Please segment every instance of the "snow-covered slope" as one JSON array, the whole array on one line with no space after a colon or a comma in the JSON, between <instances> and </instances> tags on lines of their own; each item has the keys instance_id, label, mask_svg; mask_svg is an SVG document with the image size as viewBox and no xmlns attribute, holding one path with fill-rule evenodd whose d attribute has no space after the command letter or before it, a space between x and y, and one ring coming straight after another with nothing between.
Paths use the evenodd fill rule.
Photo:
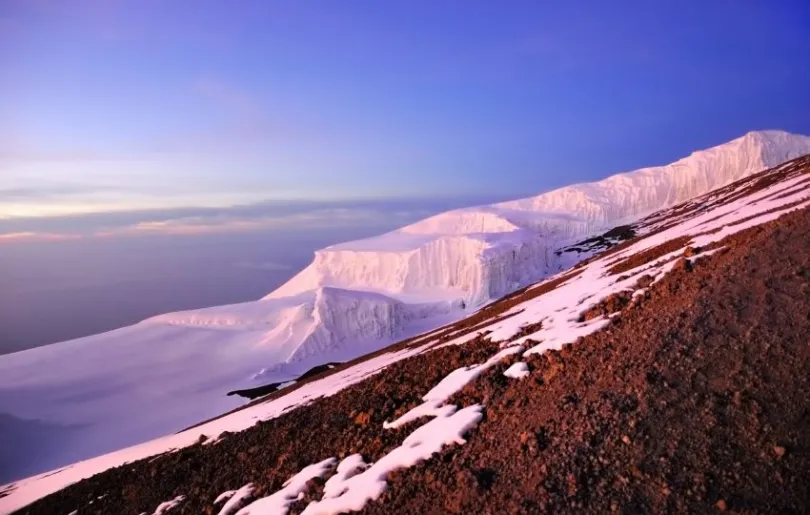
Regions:
<instances>
[{"instance_id":1,"label":"snow-covered slope","mask_svg":"<svg viewBox=\"0 0 810 515\"><path fill-rule=\"evenodd\" d=\"M317 364L349 359L457 319L475 307L573 264L581 255L553 252L573 239L668 206L796 156L810 153L810 137L772 131L752 133L719 147L696 153L671 165L614 176L598 183L572 186L527 199L448 212L378 237L334 246L317 252L314 263L269 296L258 301L164 315L115 331L0 357L0 428L8 439L11 456L3 456L5 479L41 471L166 434L239 405L241 400L223 395L228 391L290 380Z\"/></svg>"},{"instance_id":2,"label":"snow-covered slope","mask_svg":"<svg viewBox=\"0 0 810 515\"><path fill-rule=\"evenodd\" d=\"M410 467L448 445L464 444L464 433L481 419L481 405L474 404L461 409L448 403L451 396L490 367L517 353L525 356L557 348L609 325L614 312L603 312L607 299L622 296L628 300L645 296L648 289L678 266L685 267L724 249L726 237L776 219L791 211L810 208L810 155L678 206L649 216L633 225L641 236L572 270L565 271L508 299L476 312L475 318L421 336L405 345L364 359L306 383L286 394L183 431L0 488L0 512L13 510L82 479L117 466L205 441L204 445L216 444L223 432L244 431L259 421L273 419L322 397L328 397L385 369L394 363L446 346L463 345L483 333L494 342L499 342L502 350L482 363L453 370L423 395L424 402L377 429L395 428L425 418L433 418L414 430L402 443L372 465L358 456L347 456L337 470L358 459L352 475L338 476L344 488L309 505L306 513L338 513L361 509L369 500L376 499L387 488L386 477L393 470ZM292 501L298 494L280 490L254 502L245 513L272 503L274 496ZM322 455L325 461L311 465L331 470L338 461ZM231 317L222 310L219 320L234 324L248 320ZM196 495L197 484L172 495ZM128 407L135 412L130 421L150 411ZM60 370L51 362L46 369L56 376ZM81 340L68 344L79 355ZM80 393L65 391L61 402ZM143 388L157 388L162 385L142 384ZM103 359L89 365L103 367ZM370 409L364 399L357 404Z\"/></svg>"},{"instance_id":3,"label":"snow-covered slope","mask_svg":"<svg viewBox=\"0 0 810 515\"><path fill-rule=\"evenodd\" d=\"M289 298L259 301L163 315L118 330L7 355L0 357L0 433L5 441L0 452L0 481L32 474L169 433L242 405L245 400L225 394L230 391L291 380L321 363L345 361L457 318L452 304L408 305L383 295L326 287Z\"/></svg>"}]
</instances>

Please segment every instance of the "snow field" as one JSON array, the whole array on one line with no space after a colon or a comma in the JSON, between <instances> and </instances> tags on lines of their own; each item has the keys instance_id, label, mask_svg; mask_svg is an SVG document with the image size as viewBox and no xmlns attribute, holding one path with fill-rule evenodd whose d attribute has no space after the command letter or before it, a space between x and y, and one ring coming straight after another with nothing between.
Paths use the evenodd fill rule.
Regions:
<instances>
[{"instance_id":1,"label":"snow field","mask_svg":"<svg viewBox=\"0 0 810 515\"><path fill-rule=\"evenodd\" d=\"M528 366L525 362L516 362L507 369L503 374L505 376L514 379L521 379L529 375L530 373Z\"/></svg>"}]
</instances>

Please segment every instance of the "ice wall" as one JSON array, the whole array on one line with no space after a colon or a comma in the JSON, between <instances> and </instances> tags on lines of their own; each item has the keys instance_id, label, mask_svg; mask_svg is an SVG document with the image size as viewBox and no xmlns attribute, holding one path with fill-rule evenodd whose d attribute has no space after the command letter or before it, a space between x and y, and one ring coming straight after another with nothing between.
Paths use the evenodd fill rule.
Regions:
<instances>
[{"instance_id":1,"label":"ice wall","mask_svg":"<svg viewBox=\"0 0 810 515\"><path fill-rule=\"evenodd\" d=\"M312 265L266 297L281 298L323 286L382 292L391 295L428 299L438 291L454 295L468 303L477 304L503 295L516 288L537 280L567 265L554 255L554 250L570 241L676 204L777 164L810 152L810 137L775 131L752 132L725 144L693 154L670 165L647 168L613 176L598 182L570 186L532 197L492 205L461 209L440 214L378 237L336 245L317 251Z\"/></svg>"}]
</instances>

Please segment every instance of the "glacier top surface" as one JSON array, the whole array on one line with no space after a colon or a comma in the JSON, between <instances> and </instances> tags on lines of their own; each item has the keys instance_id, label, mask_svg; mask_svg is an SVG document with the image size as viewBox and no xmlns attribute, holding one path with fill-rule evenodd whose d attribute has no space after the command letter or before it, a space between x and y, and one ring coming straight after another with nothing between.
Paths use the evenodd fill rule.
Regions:
<instances>
[{"instance_id":1,"label":"glacier top surface","mask_svg":"<svg viewBox=\"0 0 810 515\"><path fill-rule=\"evenodd\" d=\"M318 251L312 264L266 297L281 298L326 285L385 292L396 295L439 288L457 288L467 292L468 301L492 298L504 293L515 284L495 284L486 270L474 270L476 264L491 263L496 254L503 259L526 244L541 239L558 242L578 238L634 220L660 209L674 205L749 175L810 152L810 137L779 131L752 132L724 144L697 152L668 165L645 168L612 176L597 182L571 185L534 196L501 203L459 209L441 213L379 236L334 245ZM439 261L452 263L452 269L445 276L435 272Z\"/></svg>"},{"instance_id":2,"label":"glacier top surface","mask_svg":"<svg viewBox=\"0 0 810 515\"><path fill-rule=\"evenodd\" d=\"M810 152L810 136L796 135L777 130L751 131L742 137L709 149L699 151L668 165L649 167L614 175L596 182L574 184L533 196L494 204L463 208L441 213L379 236L332 245L318 252L394 252L413 251L438 238L456 236L485 239L485 235L508 233L522 229L534 229L545 223L579 222L610 224L628 217L638 217L721 186L739 178Z\"/></svg>"}]
</instances>

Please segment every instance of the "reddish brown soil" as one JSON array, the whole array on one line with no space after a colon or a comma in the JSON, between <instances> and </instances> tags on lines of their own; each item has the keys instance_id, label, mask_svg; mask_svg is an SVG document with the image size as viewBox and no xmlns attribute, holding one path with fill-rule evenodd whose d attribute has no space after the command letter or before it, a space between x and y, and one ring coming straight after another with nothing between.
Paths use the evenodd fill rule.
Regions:
<instances>
[{"instance_id":1,"label":"reddish brown soil","mask_svg":"<svg viewBox=\"0 0 810 515\"><path fill-rule=\"evenodd\" d=\"M469 434L467 445L449 447L419 466L393 474L383 498L365 507L367 513L711 513L721 510L737 513L805 513L810 511L810 280L810 210L803 210L726 239L725 251L676 269L638 301L626 304L610 326L563 349L527 359L533 374L521 381L508 379L501 374L510 361L497 365L450 400L462 406L481 401L485 406L485 420ZM357 452L374 461L399 444L416 425L384 431L381 425L411 407L446 374L461 366L482 362L498 348L481 336L465 346L442 348L398 363L362 383L207 446L198 445L107 471L45 498L24 509L22 513L152 513L158 504L182 494L188 498L170 514L217 513L212 500L221 492L253 482L262 496L273 492L302 467L330 456L342 457ZM444 340L481 327L483 322L570 279L573 273L522 291L434 334ZM412 339L396 347L422 344L426 340Z\"/></svg>"},{"instance_id":2,"label":"reddish brown soil","mask_svg":"<svg viewBox=\"0 0 810 515\"><path fill-rule=\"evenodd\" d=\"M628 257L618 260L608 269L608 273L612 275L618 275L638 267L654 261L666 255L687 245L691 240L692 236L685 236L676 238Z\"/></svg>"},{"instance_id":3,"label":"reddish brown soil","mask_svg":"<svg viewBox=\"0 0 810 515\"><path fill-rule=\"evenodd\" d=\"M619 311L626 307L632 301L632 292L626 291L620 291L608 296L582 313L579 320L582 322L603 316L607 316Z\"/></svg>"},{"instance_id":4,"label":"reddish brown soil","mask_svg":"<svg viewBox=\"0 0 810 515\"><path fill-rule=\"evenodd\" d=\"M448 449L425 465L398 474L381 501L366 508L367 513L575 513L715 513L722 508L733 513L807 513L810 509L810 350L810 213L806 210L728 239L726 252L696 262L694 269L676 271L651 288L648 301L628 307L611 327L558 351L529 360L533 374L521 382L508 382L496 373L488 374L453 400L459 403L487 402L486 418L464 447Z\"/></svg>"}]
</instances>

